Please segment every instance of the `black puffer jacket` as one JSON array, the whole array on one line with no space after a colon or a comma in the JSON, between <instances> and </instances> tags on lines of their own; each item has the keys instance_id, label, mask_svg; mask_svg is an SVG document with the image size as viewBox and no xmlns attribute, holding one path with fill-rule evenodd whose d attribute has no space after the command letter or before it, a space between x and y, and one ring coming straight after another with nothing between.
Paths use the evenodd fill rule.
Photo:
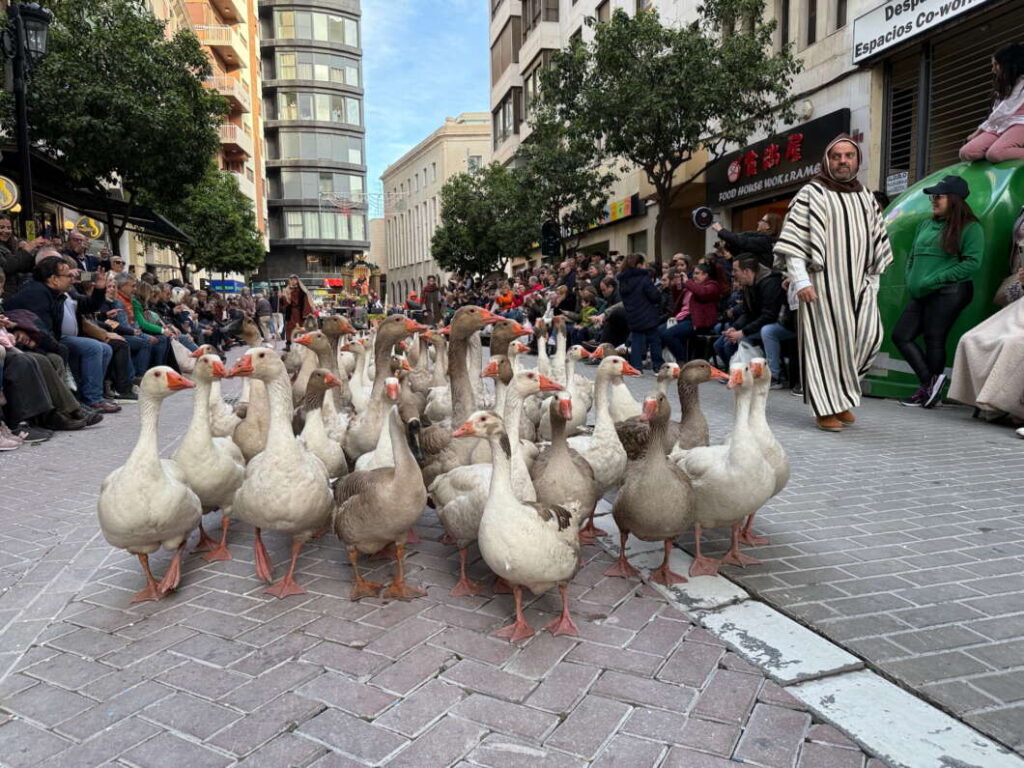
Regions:
<instances>
[{"instance_id":1,"label":"black puffer jacket","mask_svg":"<svg viewBox=\"0 0 1024 768\"><path fill-rule=\"evenodd\" d=\"M782 307L786 300L786 291L782 287L782 275L762 266L754 284L743 289L742 315L734 322L734 327L743 332L744 336L749 337L759 333L765 325L778 322Z\"/></svg>"},{"instance_id":2,"label":"black puffer jacket","mask_svg":"<svg viewBox=\"0 0 1024 768\"><path fill-rule=\"evenodd\" d=\"M769 235L755 232L734 233L725 229L718 231L718 237L726 243L729 251L734 257L742 253L748 253L757 258L762 265L771 268L773 260L773 251L774 241Z\"/></svg>"},{"instance_id":3,"label":"black puffer jacket","mask_svg":"<svg viewBox=\"0 0 1024 768\"><path fill-rule=\"evenodd\" d=\"M626 314L627 323L630 331L640 332L647 331L660 325L661 319L662 296L655 286L649 270L641 268L631 268L618 274L619 291Z\"/></svg>"}]
</instances>

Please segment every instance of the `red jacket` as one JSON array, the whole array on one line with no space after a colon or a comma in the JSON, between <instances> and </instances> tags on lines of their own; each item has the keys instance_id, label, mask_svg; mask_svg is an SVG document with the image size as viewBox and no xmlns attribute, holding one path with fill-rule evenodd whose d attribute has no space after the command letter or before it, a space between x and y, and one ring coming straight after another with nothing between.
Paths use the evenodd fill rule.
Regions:
<instances>
[{"instance_id":1,"label":"red jacket","mask_svg":"<svg viewBox=\"0 0 1024 768\"><path fill-rule=\"evenodd\" d=\"M722 294L722 285L715 280L709 279L700 282L690 279L684 285L691 295L689 306L691 320L695 329L711 328L718 320L718 302Z\"/></svg>"}]
</instances>

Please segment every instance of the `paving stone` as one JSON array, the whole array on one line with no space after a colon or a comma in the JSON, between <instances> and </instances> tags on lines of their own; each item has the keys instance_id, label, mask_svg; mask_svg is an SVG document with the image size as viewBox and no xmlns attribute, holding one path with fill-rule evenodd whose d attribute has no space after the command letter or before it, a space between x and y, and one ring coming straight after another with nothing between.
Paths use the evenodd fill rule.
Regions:
<instances>
[{"instance_id":1,"label":"paving stone","mask_svg":"<svg viewBox=\"0 0 1024 768\"><path fill-rule=\"evenodd\" d=\"M121 693L103 702L60 724L57 729L61 734L68 735L78 740L85 740L103 731L118 722L133 715L142 709L173 694L172 690L147 679L140 684Z\"/></svg>"},{"instance_id":2,"label":"paving stone","mask_svg":"<svg viewBox=\"0 0 1024 768\"><path fill-rule=\"evenodd\" d=\"M680 733L670 740L674 743L692 748L705 752L726 756L731 756L740 736L741 731L739 727L728 724L695 717L690 717L684 724Z\"/></svg>"},{"instance_id":3,"label":"paving stone","mask_svg":"<svg viewBox=\"0 0 1024 768\"><path fill-rule=\"evenodd\" d=\"M692 632L672 654L657 674L657 678L665 681L684 684L694 688L702 688L707 680L717 667L725 651L721 646L705 644L693 638Z\"/></svg>"},{"instance_id":4,"label":"paving stone","mask_svg":"<svg viewBox=\"0 0 1024 768\"><path fill-rule=\"evenodd\" d=\"M589 689L600 673L600 670L590 666L574 664L563 661L549 674L526 700L527 705L552 712L567 712Z\"/></svg>"},{"instance_id":5,"label":"paving stone","mask_svg":"<svg viewBox=\"0 0 1024 768\"><path fill-rule=\"evenodd\" d=\"M620 702L588 694L546 740L544 744L570 753L591 761L623 721L631 708Z\"/></svg>"},{"instance_id":6,"label":"paving stone","mask_svg":"<svg viewBox=\"0 0 1024 768\"><path fill-rule=\"evenodd\" d=\"M98 659L108 653L121 649L127 644L126 640L115 635L88 628L78 629L47 642L51 647L70 652L88 659Z\"/></svg>"},{"instance_id":7,"label":"paving stone","mask_svg":"<svg viewBox=\"0 0 1024 768\"><path fill-rule=\"evenodd\" d=\"M349 648L335 643L324 642L303 652L300 660L336 670L357 678L368 676L388 665L388 658L360 649Z\"/></svg>"},{"instance_id":8,"label":"paving stone","mask_svg":"<svg viewBox=\"0 0 1024 768\"><path fill-rule=\"evenodd\" d=\"M973 674L981 674L989 672L991 668L962 652L947 652L903 660L885 662L881 666L901 678L917 684Z\"/></svg>"},{"instance_id":9,"label":"paving stone","mask_svg":"<svg viewBox=\"0 0 1024 768\"><path fill-rule=\"evenodd\" d=\"M579 645L570 652L566 658L570 661L588 664L599 667L650 676L662 664L663 658L640 652L624 653L620 650L590 643L584 643Z\"/></svg>"},{"instance_id":10,"label":"paving stone","mask_svg":"<svg viewBox=\"0 0 1024 768\"><path fill-rule=\"evenodd\" d=\"M300 725L298 732L346 755L369 765L383 765L386 759L408 743L406 739L394 733L337 710L328 709Z\"/></svg>"},{"instance_id":11,"label":"paving stone","mask_svg":"<svg viewBox=\"0 0 1024 768\"><path fill-rule=\"evenodd\" d=\"M298 662L286 662L265 672L255 679L247 682L222 697L222 703L232 706L243 711L252 711L288 691L292 691L306 681L320 674L324 668L315 665ZM228 673L233 675L238 673Z\"/></svg>"},{"instance_id":12,"label":"paving stone","mask_svg":"<svg viewBox=\"0 0 1024 768\"><path fill-rule=\"evenodd\" d=\"M374 685L400 695L405 695L425 681L434 677L454 658L450 652L428 645L423 645L414 649L397 661L390 664L370 680ZM459 662L462 664L471 662Z\"/></svg>"},{"instance_id":13,"label":"paving stone","mask_svg":"<svg viewBox=\"0 0 1024 768\"><path fill-rule=\"evenodd\" d=\"M678 621L672 621L662 618L656 618L641 629L627 647L634 650L667 657L676 647L689 630L689 625Z\"/></svg>"},{"instance_id":14,"label":"paving stone","mask_svg":"<svg viewBox=\"0 0 1024 768\"><path fill-rule=\"evenodd\" d=\"M862 768L865 759L859 750L853 750L827 744L805 743L801 748L797 768Z\"/></svg>"},{"instance_id":15,"label":"paving stone","mask_svg":"<svg viewBox=\"0 0 1024 768\"><path fill-rule=\"evenodd\" d=\"M325 748L315 742L294 735L290 733L283 733L249 755L249 756L239 763L246 768L282 768L282 766L294 766L307 765L309 761L325 752Z\"/></svg>"},{"instance_id":16,"label":"paving stone","mask_svg":"<svg viewBox=\"0 0 1024 768\"><path fill-rule=\"evenodd\" d=\"M452 628L448 628L430 638L431 644L451 651L461 657L468 657L489 664L500 666L510 659L517 651L516 647L504 640Z\"/></svg>"},{"instance_id":17,"label":"paving stone","mask_svg":"<svg viewBox=\"0 0 1024 768\"><path fill-rule=\"evenodd\" d=\"M687 717L681 714L662 710L637 707L631 713L622 728L623 732L639 736L651 740L666 743L680 744Z\"/></svg>"},{"instance_id":18,"label":"paving stone","mask_svg":"<svg viewBox=\"0 0 1024 768\"><path fill-rule=\"evenodd\" d=\"M321 702L363 718L373 718L396 701L397 697L367 684L354 682L335 672L326 672L296 690L296 693Z\"/></svg>"},{"instance_id":19,"label":"paving stone","mask_svg":"<svg viewBox=\"0 0 1024 768\"><path fill-rule=\"evenodd\" d=\"M65 750L72 743L24 721L16 718L0 724L0 742L3 746L2 758L5 763L13 768L26 768Z\"/></svg>"},{"instance_id":20,"label":"paving stone","mask_svg":"<svg viewBox=\"0 0 1024 768\"><path fill-rule=\"evenodd\" d=\"M362 648L383 635L385 631L380 628L332 616L324 616L302 626L302 631L307 634L336 643L358 648ZM378 647L375 652L381 652Z\"/></svg>"},{"instance_id":21,"label":"paving stone","mask_svg":"<svg viewBox=\"0 0 1024 768\"><path fill-rule=\"evenodd\" d=\"M146 766L146 768L180 768L184 765L194 768L216 768L229 765L234 762L231 758L207 748L165 732L135 747L123 755L124 759L130 763Z\"/></svg>"},{"instance_id":22,"label":"paving stone","mask_svg":"<svg viewBox=\"0 0 1024 768\"><path fill-rule=\"evenodd\" d=\"M467 757L471 765L487 768L583 768L590 764L565 752L545 747L541 747L500 734L490 734ZM460 763L460 768L465 764Z\"/></svg>"},{"instance_id":23,"label":"paving stone","mask_svg":"<svg viewBox=\"0 0 1024 768\"><path fill-rule=\"evenodd\" d=\"M231 710L183 693L176 693L143 710L141 714L145 718L201 740L206 740L215 733L239 719L242 715Z\"/></svg>"},{"instance_id":24,"label":"paving stone","mask_svg":"<svg viewBox=\"0 0 1024 768\"><path fill-rule=\"evenodd\" d=\"M536 686L537 682L508 673L470 659L464 659L445 671L442 677L446 680L474 691L514 702L522 702Z\"/></svg>"},{"instance_id":25,"label":"paving stone","mask_svg":"<svg viewBox=\"0 0 1024 768\"><path fill-rule=\"evenodd\" d=\"M793 765L811 720L808 714L785 708L757 703L735 752L735 757L771 768L788 768Z\"/></svg>"},{"instance_id":26,"label":"paving stone","mask_svg":"<svg viewBox=\"0 0 1024 768\"><path fill-rule=\"evenodd\" d=\"M1004 743L1012 744L1019 749L1022 745L1016 740L1020 738L1020 725L1024 716L1024 706L1014 706L988 712L973 714L969 714L964 718L965 722L978 729L990 734Z\"/></svg>"},{"instance_id":27,"label":"paving stone","mask_svg":"<svg viewBox=\"0 0 1024 768\"><path fill-rule=\"evenodd\" d=\"M661 768L735 768L737 763L722 757L700 752L688 748L676 746L670 749L666 758L662 764Z\"/></svg>"},{"instance_id":28,"label":"paving stone","mask_svg":"<svg viewBox=\"0 0 1024 768\"><path fill-rule=\"evenodd\" d=\"M210 739L210 743L235 755L245 756L281 733L294 730L296 726L324 709L324 705L294 694L287 693L256 709Z\"/></svg>"},{"instance_id":29,"label":"paving stone","mask_svg":"<svg viewBox=\"0 0 1024 768\"><path fill-rule=\"evenodd\" d=\"M694 714L710 719L730 723L744 723L751 710L762 681L752 676L718 668L707 686L701 693L693 710Z\"/></svg>"},{"instance_id":30,"label":"paving stone","mask_svg":"<svg viewBox=\"0 0 1024 768\"><path fill-rule=\"evenodd\" d=\"M43 662L33 665L24 670L27 675L36 677L64 688L73 690L81 688L112 671L110 667L98 662L87 660L69 653L59 653Z\"/></svg>"},{"instance_id":31,"label":"paving stone","mask_svg":"<svg viewBox=\"0 0 1024 768\"><path fill-rule=\"evenodd\" d=\"M578 642L567 636L554 636L546 633L536 636L505 665L505 670L517 675L533 679L543 680L559 663L565 656ZM490 638L488 642L502 642ZM508 648L506 644L501 648Z\"/></svg>"},{"instance_id":32,"label":"paving stone","mask_svg":"<svg viewBox=\"0 0 1024 768\"><path fill-rule=\"evenodd\" d=\"M317 639L299 632L294 632L280 638L276 641L263 647L256 649L238 661L230 665L230 670L252 676L257 676L285 661L296 660L309 648L319 643Z\"/></svg>"},{"instance_id":33,"label":"paving stone","mask_svg":"<svg viewBox=\"0 0 1024 768\"><path fill-rule=\"evenodd\" d=\"M112 724L94 737L72 747L40 764L36 768L91 768L107 764L124 752L159 733L160 727L133 717Z\"/></svg>"},{"instance_id":34,"label":"paving stone","mask_svg":"<svg viewBox=\"0 0 1024 768\"><path fill-rule=\"evenodd\" d=\"M612 623L625 629L638 630L649 622L663 608L663 604L658 601L640 597L631 597L616 608L606 621Z\"/></svg>"},{"instance_id":35,"label":"paving stone","mask_svg":"<svg viewBox=\"0 0 1024 768\"><path fill-rule=\"evenodd\" d=\"M616 672L610 670L603 673L592 690L596 694L633 704L669 710L684 713L688 711L697 695L697 691L689 688Z\"/></svg>"},{"instance_id":36,"label":"paving stone","mask_svg":"<svg viewBox=\"0 0 1024 768\"><path fill-rule=\"evenodd\" d=\"M171 647L172 652L215 666L225 667L238 661L253 652L253 649L240 643L208 635L197 635Z\"/></svg>"},{"instance_id":37,"label":"paving stone","mask_svg":"<svg viewBox=\"0 0 1024 768\"><path fill-rule=\"evenodd\" d=\"M414 742L387 763L389 767L400 768L420 768L424 766L445 766L450 765L475 747L488 730L473 723L446 716Z\"/></svg>"},{"instance_id":38,"label":"paving stone","mask_svg":"<svg viewBox=\"0 0 1024 768\"><path fill-rule=\"evenodd\" d=\"M459 686L448 684L440 680L431 680L376 719L375 724L393 730L412 739L441 717L461 700L466 695Z\"/></svg>"},{"instance_id":39,"label":"paving stone","mask_svg":"<svg viewBox=\"0 0 1024 768\"><path fill-rule=\"evenodd\" d=\"M592 764L593 768L655 768L660 762L666 748L660 744L624 735L616 735Z\"/></svg>"},{"instance_id":40,"label":"paving stone","mask_svg":"<svg viewBox=\"0 0 1024 768\"><path fill-rule=\"evenodd\" d=\"M461 702L451 710L452 714L487 726L492 730L538 742L560 722L556 716L521 704L516 704L479 694L473 694Z\"/></svg>"},{"instance_id":41,"label":"paving stone","mask_svg":"<svg viewBox=\"0 0 1024 768\"><path fill-rule=\"evenodd\" d=\"M4 701L4 708L48 728L77 715L93 706L94 702L85 697L42 682Z\"/></svg>"}]
</instances>

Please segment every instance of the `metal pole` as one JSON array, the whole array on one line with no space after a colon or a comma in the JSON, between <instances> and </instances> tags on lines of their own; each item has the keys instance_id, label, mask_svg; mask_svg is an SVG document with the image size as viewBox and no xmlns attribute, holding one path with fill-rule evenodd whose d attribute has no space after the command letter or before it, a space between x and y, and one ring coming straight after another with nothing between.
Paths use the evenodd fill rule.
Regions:
<instances>
[{"instance_id":1,"label":"metal pole","mask_svg":"<svg viewBox=\"0 0 1024 768\"><path fill-rule=\"evenodd\" d=\"M26 44L23 25L17 3L8 8L15 45L13 63L16 129L16 137L21 175L21 189L20 193L22 236L28 237L28 223L32 221L33 213L33 192L27 111L26 88L27 69L26 62Z\"/></svg>"}]
</instances>

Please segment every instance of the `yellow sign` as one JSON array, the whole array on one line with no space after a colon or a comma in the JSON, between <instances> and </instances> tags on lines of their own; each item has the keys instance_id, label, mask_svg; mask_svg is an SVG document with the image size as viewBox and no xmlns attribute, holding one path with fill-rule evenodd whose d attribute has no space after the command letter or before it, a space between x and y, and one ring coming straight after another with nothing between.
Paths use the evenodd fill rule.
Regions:
<instances>
[{"instance_id":1,"label":"yellow sign","mask_svg":"<svg viewBox=\"0 0 1024 768\"><path fill-rule=\"evenodd\" d=\"M94 239L102 236L104 229L103 224L92 218L87 216L81 216L75 224L75 228L82 234Z\"/></svg>"},{"instance_id":2,"label":"yellow sign","mask_svg":"<svg viewBox=\"0 0 1024 768\"><path fill-rule=\"evenodd\" d=\"M6 211L18 204L19 198L19 190L16 184L10 179L0 175L0 211Z\"/></svg>"}]
</instances>

